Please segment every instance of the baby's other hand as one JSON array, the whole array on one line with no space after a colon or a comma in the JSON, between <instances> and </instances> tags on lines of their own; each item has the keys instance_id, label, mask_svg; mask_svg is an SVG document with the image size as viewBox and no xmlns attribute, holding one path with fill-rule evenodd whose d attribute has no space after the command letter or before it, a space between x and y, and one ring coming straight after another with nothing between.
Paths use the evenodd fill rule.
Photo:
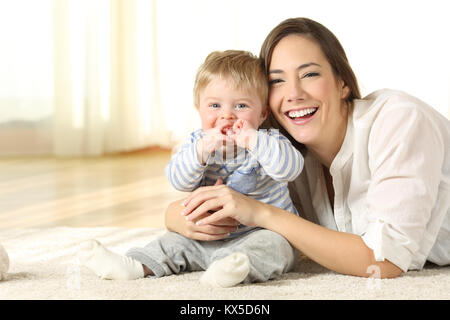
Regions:
<instances>
[{"instance_id":1,"label":"baby's other hand","mask_svg":"<svg viewBox=\"0 0 450 320\"><path fill-rule=\"evenodd\" d=\"M239 119L234 123L233 130L235 134L234 139L236 143L239 147L248 149L252 150L256 144L257 136L257 130L251 126L249 122L245 120Z\"/></svg>"},{"instance_id":2,"label":"baby's other hand","mask_svg":"<svg viewBox=\"0 0 450 320\"><path fill-rule=\"evenodd\" d=\"M232 139L223 133L224 127L225 129L226 124L221 124L215 127L204 131L205 135L197 141L196 149L199 160L202 164L206 163L208 158L215 152L221 150L219 151L223 152L223 147L234 143Z\"/></svg>"}]
</instances>

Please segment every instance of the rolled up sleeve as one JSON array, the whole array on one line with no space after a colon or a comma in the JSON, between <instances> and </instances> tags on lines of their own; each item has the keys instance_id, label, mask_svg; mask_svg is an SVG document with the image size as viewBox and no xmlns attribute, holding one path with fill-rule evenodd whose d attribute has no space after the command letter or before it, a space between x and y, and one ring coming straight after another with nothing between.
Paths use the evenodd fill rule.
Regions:
<instances>
[{"instance_id":1,"label":"rolled up sleeve","mask_svg":"<svg viewBox=\"0 0 450 320\"><path fill-rule=\"evenodd\" d=\"M397 230L391 225L380 219L377 220L369 224L367 231L362 237L363 240L367 246L373 250L374 256L376 261L384 261L387 259L406 272L411 264L412 258L419 248L417 243L403 233Z\"/></svg>"},{"instance_id":2,"label":"rolled up sleeve","mask_svg":"<svg viewBox=\"0 0 450 320\"><path fill-rule=\"evenodd\" d=\"M444 154L442 139L434 128L433 123L426 115L424 111L407 106L385 111L379 116L373 125L369 141L369 164L371 175L367 196L367 228L362 238L366 245L374 251L375 260L380 261L389 260L404 271L410 269L412 258L418 256L421 243L427 235L426 230L437 197ZM426 256L422 259L425 263Z\"/></svg>"}]
</instances>

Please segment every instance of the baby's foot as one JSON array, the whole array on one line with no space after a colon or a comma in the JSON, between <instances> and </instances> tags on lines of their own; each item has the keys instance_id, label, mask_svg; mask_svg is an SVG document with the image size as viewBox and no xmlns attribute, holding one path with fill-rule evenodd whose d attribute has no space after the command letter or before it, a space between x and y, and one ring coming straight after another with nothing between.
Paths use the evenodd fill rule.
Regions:
<instances>
[{"instance_id":1,"label":"baby's foot","mask_svg":"<svg viewBox=\"0 0 450 320\"><path fill-rule=\"evenodd\" d=\"M122 280L132 280L144 277L144 272L142 264L135 260L115 253L102 246L101 243L95 240L89 240L81 244L78 256L82 265L86 266L98 276L103 279Z\"/></svg>"},{"instance_id":2,"label":"baby's foot","mask_svg":"<svg viewBox=\"0 0 450 320\"><path fill-rule=\"evenodd\" d=\"M219 260L213 262L201 277L200 282L205 285L216 287L230 287L234 286L238 284L244 280L248 274L250 270L250 262L248 256L242 253L237 252L231 254L226 257Z\"/></svg>"}]
</instances>

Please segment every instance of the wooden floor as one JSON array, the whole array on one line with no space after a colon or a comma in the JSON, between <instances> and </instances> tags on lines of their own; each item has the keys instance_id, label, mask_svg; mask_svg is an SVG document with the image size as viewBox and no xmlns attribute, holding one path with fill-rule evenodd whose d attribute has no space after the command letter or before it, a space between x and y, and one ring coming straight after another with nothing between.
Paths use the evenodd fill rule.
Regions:
<instances>
[{"instance_id":1,"label":"wooden floor","mask_svg":"<svg viewBox=\"0 0 450 320\"><path fill-rule=\"evenodd\" d=\"M44 227L53 226L87 227L106 226L139 227L164 227L164 213L167 206L171 201L183 198L187 194L173 190L164 175L164 168L170 158L170 152L162 150L149 150L135 153L94 158L78 158L62 159L47 157L0 158L0 228Z\"/></svg>"}]
</instances>

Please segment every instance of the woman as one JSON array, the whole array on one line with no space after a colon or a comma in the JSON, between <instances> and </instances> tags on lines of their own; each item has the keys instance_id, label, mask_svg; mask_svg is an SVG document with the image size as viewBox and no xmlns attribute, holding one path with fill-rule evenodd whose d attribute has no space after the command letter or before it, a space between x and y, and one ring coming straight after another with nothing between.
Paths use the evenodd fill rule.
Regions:
<instances>
[{"instance_id":1,"label":"woman","mask_svg":"<svg viewBox=\"0 0 450 320\"><path fill-rule=\"evenodd\" d=\"M393 278L410 269L421 269L427 260L443 266L450 263L450 122L419 100L401 92L382 90L361 99L356 79L339 42L330 31L318 23L308 19L298 18L284 21L269 33L261 49L270 86L269 102L272 113L272 125L278 127L305 155L305 166L301 175L290 187L290 193L302 217L288 214L282 210L251 199L221 184L197 189L187 199L170 204L166 214L166 225L168 229L198 240L215 240L234 230L236 222L269 229L282 235L296 248L310 258L328 269L344 274L368 277L375 269L381 278Z\"/></svg>"}]
</instances>

